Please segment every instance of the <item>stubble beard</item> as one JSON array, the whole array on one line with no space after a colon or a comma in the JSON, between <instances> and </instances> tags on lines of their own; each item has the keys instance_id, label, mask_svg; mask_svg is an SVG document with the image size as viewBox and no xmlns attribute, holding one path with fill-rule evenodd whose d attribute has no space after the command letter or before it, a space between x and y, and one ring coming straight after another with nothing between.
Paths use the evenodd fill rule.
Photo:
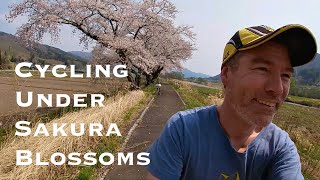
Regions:
<instances>
[{"instance_id":1,"label":"stubble beard","mask_svg":"<svg viewBox=\"0 0 320 180\"><path fill-rule=\"evenodd\" d=\"M275 111L270 117L262 117L257 114L250 109L249 104L250 106L250 102L249 102L246 104L242 104L238 103L241 102L235 98L237 98L234 94L233 96L231 90L227 90L226 88L226 93L229 93L228 103L231 107L235 113L240 119L242 121L250 126L265 127L271 123L275 115ZM248 99L252 98L248 95L243 95L245 96L241 98L243 99Z\"/></svg>"}]
</instances>

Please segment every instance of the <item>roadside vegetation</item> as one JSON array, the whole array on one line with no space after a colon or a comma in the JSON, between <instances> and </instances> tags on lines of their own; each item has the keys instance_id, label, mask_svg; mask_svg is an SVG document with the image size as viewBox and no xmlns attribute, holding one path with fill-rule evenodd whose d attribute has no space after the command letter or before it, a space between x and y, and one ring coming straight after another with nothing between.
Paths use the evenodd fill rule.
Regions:
<instances>
[{"instance_id":1,"label":"roadside vegetation","mask_svg":"<svg viewBox=\"0 0 320 180\"><path fill-rule=\"evenodd\" d=\"M169 81L171 85L172 84L179 94L185 103L186 105L185 109L190 109L196 107L214 104L218 104L222 103L223 99L223 97L222 90L220 89L209 88L196 86L192 85L189 83L185 81L175 80Z\"/></svg>"},{"instance_id":2,"label":"roadside vegetation","mask_svg":"<svg viewBox=\"0 0 320 180\"><path fill-rule=\"evenodd\" d=\"M290 86L290 95L294 96L305 97L309 98L320 99L320 86L302 84L298 84L296 79L294 77L291 81Z\"/></svg>"},{"instance_id":3,"label":"roadside vegetation","mask_svg":"<svg viewBox=\"0 0 320 180\"><path fill-rule=\"evenodd\" d=\"M58 80L70 84L71 81L84 86L92 88L106 96L105 107L101 108L75 108L70 106L63 108L47 108L28 111L2 117L0 128L0 157L1 161L0 170L0 179L75 179L82 180L95 179L100 176L104 167L100 163L93 166L67 166L69 165L57 166L52 165L46 166L15 166L15 151L19 149L27 149L32 151L34 158L36 152L40 152L44 161L48 161L52 153L61 152L66 155L71 152L78 152L82 153L89 152L97 152L97 157L104 152L116 153L119 149L131 124L145 106L150 98L156 91L154 86L149 86L139 91L129 91L128 82L111 78L105 79L101 78L94 81L87 80L63 78ZM66 136L68 137L34 137L31 135L27 137L15 137L14 133L15 131L14 125L17 120L27 120L31 122L33 128L32 133L38 123L46 123L46 126L52 135L52 123L66 123L69 125L64 128L67 134L70 134L69 129L70 123L102 123L104 127L108 127L111 121L117 124L123 137L112 136L106 137L88 137L88 133L80 137ZM1 77L12 77L15 73L7 72L2 72ZM24 86L24 84L20 84L19 79L9 82L15 86L19 85ZM33 83L33 79L37 80L37 77L27 80ZM90 102L90 99L86 99L86 103ZM62 90L69 87L67 84ZM29 89L31 84L28 84ZM79 92L79 89L74 90Z\"/></svg>"},{"instance_id":4,"label":"roadside vegetation","mask_svg":"<svg viewBox=\"0 0 320 180\"><path fill-rule=\"evenodd\" d=\"M115 152L119 151L123 142L126 137L127 132L131 126L133 122L131 121L139 117L140 112L141 112L146 106L151 96L155 95L156 89L154 86L149 86L143 89L143 90L145 97L144 99L139 102L139 103L128 110L124 113L122 119L122 123L117 123L118 127L119 127L121 132L122 132L122 138L116 137L117 136L112 136L107 138L101 139L97 148L97 151L99 155L104 152L117 153ZM104 165L98 164L95 166L89 166L79 167L79 172L75 178L77 180L87 180L96 179L102 177L106 170L106 168L102 166Z\"/></svg>"},{"instance_id":5,"label":"roadside vegetation","mask_svg":"<svg viewBox=\"0 0 320 180\"><path fill-rule=\"evenodd\" d=\"M100 78L95 80L85 79L81 79L59 78L61 79L48 78L42 79L38 77L33 77L29 79L15 77L14 72L10 72L0 71L0 81L2 96L2 102L0 106L0 147L9 138L14 130L14 124L19 120L26 120L33 123L42 122L48 122L54 119L59 118L68 113L80 111L85 108L79 108L73 107L73 102L72 98L69 106L61 108L62 107L37 107L35 102L30 107L24 108L17 106L15 98L16 98L15 91L21 91L24 93L27 91L39 92L40 91L45 94L50 93L50 94L65 93L71 96L75 93L80 93L84 94L93 93L103 94L106 100L107 99L118 94L123 94L129 91L129 83L124 80L112 78ZM90 95L85 100L86 105L90 103ZM36 96L33 96L33 101L37 102ZM46 73L48 76L50 73Z\"/></svg>"},{"instance_id":6,"label":"roadside vegetation","mask_svg":"<svg viewBox=\"0 0 320 180\"><path fill-rule=\"evenodd\" d=\"M2 162L0 166L0 179L91 179L98 174L99 163L95 166L55 166L51 164L48 166L15 166L15 151L21 149L27 149L32 151L34 156L36 151L42 154L43 161L47 161L50 159L50 155L56 152L60 152L67 155L72 152L77 152L84 153L92 151L98 154L106 151L112 153L116 152L125 136L124 132L131 120L144 106L146 102L147 95L151 93L153 89L148 89L145 94L143 91L133 91L123 95L118 95L112 98L110 98L104 103L106 107L100 108L89 108L76 112L68 113L61 117L50 121L46 125L50 134L52 134L52 123L67 123L65 130L67 134L70 134L70 123L101 123L104 127L108 127L111 122L116 123L120 129L122 134L122 138L110 136L111 137L88 136L88 132L86 130L85 135L78 137L72 136L62 137L64 136L50 137L37 137L31 136L15 138L6 142L0 151L0 158Z\"/></svg>"},{"instance_id":7,"label":"roadside vegetation","mask_svg":"<svg viewBox=\"0 0 320 180\"><path fill-rule=\"evenodd\" d=\"M284 104L279 110L273 122L283 129L288 132L290 137L295 143L298 149L301 159L302 167L302 171L306 180L315 180L320 179L320 143L319 145L320 137L320 116L320 110L311 108L298 106L290 104ZM216 104L222 103L223 99L222 90L202 87L193 86L186 82L176 80L171 82L186 104L186 109L194 108L195 107ZM319 103L319 100L312 100L309 98L305 98L293 96L290 96L289 99L293 99L295 101L301 100L302 101L308 101L308 104L315 104Z\"/></svg>"},{"instance_id":8,"label":"roadside vegetation","mask_svg":"<svg viewBox=\"0 0 320 180\"><path fill-rule=\"evenodd\" d=\"M291 87L290 91L290 95L298 96L302 97L306 97L311 98L320 99L320 86L313 86L303 85L299 85L293 88Z\"/></svg>"},{"instance_id":9,"label":"roadside vegetation","mask_svg":"<svg viewBox=\"0 0 320 180\"><path fill-rule=\"evenodd\" d=\"M288 96L288 99L287 97L286 101L294 103L303 105L313 107L320 108L320 99L316 99L303 97L297 96Z\"/></svg>"}]
</instances>

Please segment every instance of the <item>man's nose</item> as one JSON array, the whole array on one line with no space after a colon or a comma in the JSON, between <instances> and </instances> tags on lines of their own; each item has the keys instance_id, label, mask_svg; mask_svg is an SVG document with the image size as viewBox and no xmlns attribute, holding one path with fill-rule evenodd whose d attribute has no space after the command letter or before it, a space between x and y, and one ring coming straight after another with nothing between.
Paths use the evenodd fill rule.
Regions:
<instances>
[{"instance_id":1,"label":"man's nose","mask_svg":"<svg viewBox=\"0 0 320 180\"><path fill-rule=\"evenodd\" d=\"M269 78L267 82L266 81L265 90L268 92L273 94L271 95L281 95L283 93L284 89L282 79L280 74L274 73L269 77Z\"/></svg>"}]
</instances>

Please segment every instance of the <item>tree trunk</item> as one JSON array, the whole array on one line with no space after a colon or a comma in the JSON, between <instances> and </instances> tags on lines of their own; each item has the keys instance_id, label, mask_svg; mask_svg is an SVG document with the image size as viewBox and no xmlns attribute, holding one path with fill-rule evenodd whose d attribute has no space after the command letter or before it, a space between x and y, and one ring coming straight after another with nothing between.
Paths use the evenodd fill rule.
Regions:
<instances>
[{"instance_id":1,"label":"tree trunk","mask_svg":"<svg viewBox=\"0 0 320 180\"><path fill-rule=\"evenodd\" d=\"M133 90L140 89L141 79L141 74L139 72L132 69L128 69L128 74L127 78L130 83L131 81L131 85L130 89Z\"/></svg>"},{"instance_id":2,"label":"tree trunk","mask_svg":"<svg viewBox=\"0 0 320 180\"><path fill-rule=\"evenodd\" d=\"M152 76L153 75L145 74L146 80L145 86L147 86L153 83Z\"/></svg>"},{"instance_id":3,"label":"tree trunk","mask_svg":"<svg viewBox=\"0 0 320 180\"><path fill-rule=\"evenodd\" d=\"M147 86L155 82L153 81L156 80L159 76L161 72L163 69L163 67L161 66L157 66L159 67L154 68L152 73L150 74L144 73L144 74L146 78L146 83L145 85Z\"/></svg>"}]
</instances>

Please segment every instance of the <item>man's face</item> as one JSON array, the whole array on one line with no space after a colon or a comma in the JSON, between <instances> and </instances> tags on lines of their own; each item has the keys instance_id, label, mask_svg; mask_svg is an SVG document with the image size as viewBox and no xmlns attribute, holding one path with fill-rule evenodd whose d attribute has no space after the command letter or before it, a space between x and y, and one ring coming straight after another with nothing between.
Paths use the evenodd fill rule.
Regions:
<instances>
[{"instance_id":1,"label":"man's face","mask_svg":"<svg viewBox=\"0 0 320 180\"><path fill-rule=\"evenodd\" d=\"M240 52L237 60L238 62L238 67L234 70L229 67L227 69L222 70L223 82L225 86L225 100L231 108L230 112L241 118L245 123L252 125L256 125L260 127L264 127L270 123L279 107L284 101L288 94L290 86L290 81L293 71L288 54L288 50L285 46L272 42L267 42L267 43L249 50Z\"/></svg>"}]
</instances>

